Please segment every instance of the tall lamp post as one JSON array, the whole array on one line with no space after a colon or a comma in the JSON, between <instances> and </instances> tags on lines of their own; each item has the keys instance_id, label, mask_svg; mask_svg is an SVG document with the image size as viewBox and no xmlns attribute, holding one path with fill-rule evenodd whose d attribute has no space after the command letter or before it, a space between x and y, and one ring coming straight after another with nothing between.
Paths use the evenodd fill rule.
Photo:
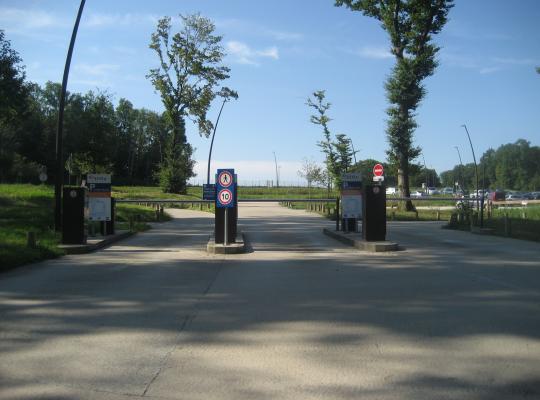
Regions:
<instances>
[{"instance_id":1,"label":"tall lamp post","mask_svg":"<svg viewBox=\"0 0 540 400\"><path fill-rule=\"evenodd\" d=\"M279 187L279 174L278 169L277 160L275 152L273 152L275 163L276 179L276 187Z\"/></svg>"},{"instance_id":2,"label":"tall lamp post","mask_svg":"<svg viewBox=\"0 0 540 400\"><path fill-rule=\"evenodd\" d=\"M459 174L458 180L458 184L460 184L462 188L463 190L464 188L464 184L462 176L462 169L463 165L461 156L460 151L458 146L454 146L458 154L459 159L460 163ZM461 179L461 185L459 182Z\"/></svg>"},{"instance_id":3,"label":"tall lamp post","mask_svg":"<svg viewBox=\"0 0 540 400\"><path fill-rule=\"evenodd\" d=\"M209 151L207 171L207 184L210 184L210 168L211 158L213 146L215 135L222 111L226 102L231 98L238 99L238 94L234 91L229 89L229 88L223 87L218 94L219 96L223 97L223 102L220 109L213 131L212 135L211 144Z\"/></svg>"},{"instance_id":4,"label":"tall lamp post","mask_svg":"<svg viewBox=\"0 0 540 400\"><path fill-rule=\"evenodd\" d=\"M422 157L425 171L426 185L425 192L428 193L429 191L429 180L427 167L425 161L424 155L422 153Z\"/></svg>"},{"instance_id":5,"label":"tall lamp post","mask_svg":"<svg viewBox=\"0 0 540 400\"><path fill-rule=\"evenodd\" d=\"M211 142L208 159L207 174L207 184L210 184L210 168L211 158L214 140L216 131L222 111L225 104L228 100L228 98L224 98L223 102L220 109L216 122L214 126Z\"/></svg>"},{"instance_id":6,"label":"tall lamp post","mask_svg":"<svg viewBox=\"0 0 540 400\"><path fill-rule=\"evenodd\" d=\"M478 168L477 164L474 150L470 135L468 131L467 127L464 123L462 126L465 130L467 134L468 138L470 144L473 157L473 159L475 166L476 189L476 195L477 211L479 208L479 204L478 189L479 185Z\"/></svg>"},{"instance_id":7,"label":"tall lamp post","mask_svg":"<svg viewBox=\"0 0 540 400\"><path fill-rule=\"evenodd\" d=\"M85 4L85 0L81 0L80 6L78 12L72 34L66 59L59 102L59 109L57 130L56 137L56 168L55 191L55 198L54 221L55 230L57 231L61 230L62 220L61 208L62 204L62 190L64 174L63 155L63 125L65 102L68 78L73 50L83 9Z\"/></svg>"}]
</instances>

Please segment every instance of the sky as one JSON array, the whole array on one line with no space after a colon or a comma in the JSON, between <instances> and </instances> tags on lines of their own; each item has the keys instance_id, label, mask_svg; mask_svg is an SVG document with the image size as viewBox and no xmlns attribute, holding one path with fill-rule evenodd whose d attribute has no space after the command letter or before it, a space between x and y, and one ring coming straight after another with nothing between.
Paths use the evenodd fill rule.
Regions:
<instances>
[{"instance_id":1,"label":"sky","mask_svg":"<svg viewBox=\"0 0 540 400\"><path fill-rule=\"evenodd\" d=\"M342 7L335 7L332 0L282 0L264 1L242 0L87 0L75 46L68 86L69 91L105 90L113 96L115 104L121 98L129 99L135 107L163 111L160 98L146 77L149 69L157 66L157 56L148 46L159 17L198 13L213 20L227 54L224 63L231 68L231 77L224 84L238 91L240 99L226 104L217 129L211 168L235 168L241 181L275 180L277 162L281 183L300 181L298 171L304 159L322 162L324 158L316 144L322 137L321 129L309 122L311 111L304 103L315 90L326 90L332 132L347 134L352 140L359 159L372 158L385 161L387 145L384 83L391 71L394 61L388 50L388 37L377 21ZM540 0L456 0L447 24L435 40L441 49L438 55L439 67L425 82L427 94L418 110L414 143L422 148L426 166L441 172L451 168L459 162L455 146L459 147L464 163L472 162L472 154L463 125L467 124L478 159L485 150L523 138L540 146L540 76L534 69L540 65ZM25 63L27 79L42 84L48 81L61 81L68 46L79 3L75 0L0 0L0 26ZM188 140L196 149L194 157L197 161L195 182L204 181L210 140L200 136L196 127L188 125ZM222 102L215 100L207 116L215 122Z\"/></svg>"}]
</instances>

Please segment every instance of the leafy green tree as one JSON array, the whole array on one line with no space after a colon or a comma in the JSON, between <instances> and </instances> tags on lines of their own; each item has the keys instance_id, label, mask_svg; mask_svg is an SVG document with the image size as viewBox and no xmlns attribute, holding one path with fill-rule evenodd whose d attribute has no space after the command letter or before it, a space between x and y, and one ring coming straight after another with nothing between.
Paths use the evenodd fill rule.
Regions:
<instances>
[{"instance_id":1,"label":"leafy green tree","mask_svg":"<svg viewBox=\"0 0 540 400\"><path fill-rule=\"evenodd\" d=\"M323 173L322 169L315 161L304 158L301 168L298 172L298 175L303 178L307 180L308 186L309 195L310 197L312 184L319 182L323 180L322 173Z\"/></svg>"},{"instance_id":2,"label":"leafy green tree","mask_svg":"<svg viewBox=\"0 0 540 400\"><path fill-rule=\"evenodd\" d=\"M165 192L185 193L187 180L194 175L193 170L194 162L191 157L193 150L186 137L186 118L190 119L198 125L200 134L207 136L211 133L213 126L206 115L212 101L217 95L216 89L220 82L228 78L230 69L221 64L225 54L221 45L222 37L214 35L215 26L210 20L198 14L184 16L180 16L182 24L179 32L172 33L171 17L165 17L159 20L156 31L151 36L150 48L157 53L159 60L159 67L151 69L147 76L159 93L165 107L165 112L170 131L164 158L159 173L161 186Z\"/></svg>"},{"instance_id":3,"label":"leafy green tree","mask_svg":"<svg viewBox=\"0 0 540 400\"><path fill-rule=\"evenodd\" d=\"M11 43L5 37L4 31L0 29L0 181L6 179L14 161L14 154L17 147L17 136L18 128L24 119L27 102L28 89L25 83L25 75L24 68L21 64L22 60L16 51L11 48Z\"/></svg>"},{"instance_id":4,"label":"leafy green tree","mask_svg":"<svg viewBox=\"0 0 540 400\"><path fill-rule=\"evenodd\" d=\"M349 138L344 134L337 134L335 142L332 144L334 148L337 155L338 168L340 175L344 173L349 171L350 167L352 166L352 162L353 152L351 148L351 142Z\"/></svg>"},{"instance_id":5,"label":"leafy green tree","mask_svg":"<svg viewBox=\"0 0 540 400\"><path fill-rule=\"evenodd\" d=\"M130 180L133 178L134 162L135 153L136 133L135 129L137 115L137 111L133 108L133 104L128 100L121 98L115 110L116 124L117 129L116 133L118 137L117 140L122 145L117 147L117 156L115 162L115 170Z\"/></svg>"},{"instance_id":6,"label":"leafy green tree","mask_svg":"<svg viewBox=\"0 0 540 400\"><path fill-rule=\"evenodd\" d=\"M437 64L435 57L439 49L432 41L432 36L440 32L447 21L448 12L453 5L453 0L336 0L336 6L346 6L354 11L359 11L369 17L377 19L390 38L391 52L395 57L396 63L385 85L388 99L391 104L387 111L389 117L387 131L390 147L388 151L390 162L398 166L398 185L405 196L410 196L409 170L411 161L418 157L421 150L413 145L413 134L416 127L415 113L426 92L422 81L433 74ZM405 203L408 210L414 209L411 201Z\"/></svg>"},{"instance_id":7,"label":"leafy green tree","mask_svg":"<svg viewBox=\"0 0 540 400\"><path fill-rule=\"evenodd\" d=\"M325 90L314 91L311 97L307 99L306 105L307 105L315 110L315 114L310 116L310 120L313 124L321 126L323 130L323 140L319 141L317 144L325 156L325 162L327 173L336 187L340 187L341 183L341 175L348 171L352 163L352 158L353 152L351 148L351 143L348 137L343 134L338 134L334 140L328 125L331 120L327 114L332 104L325 100Z\"/></svg>"}]
</instances>

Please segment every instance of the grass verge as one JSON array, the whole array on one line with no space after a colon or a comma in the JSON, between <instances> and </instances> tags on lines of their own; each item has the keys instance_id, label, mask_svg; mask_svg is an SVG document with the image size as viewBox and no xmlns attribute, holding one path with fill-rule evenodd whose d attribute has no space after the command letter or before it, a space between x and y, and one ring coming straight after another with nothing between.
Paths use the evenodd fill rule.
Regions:
<instances>
[{"instance_id":1,"label":"grass verge","mask_svg":"<svg viewBox=\"0 0 540 400\"><path fill-rule=\"evenodd\" d=\"M21 265L61 256L65 253L58 247L61 238L60 234L54 231L54 218L52 210L54 209L54 193L52 187L44 185L14 184L0 184L0 271L7 270ZM154 209L140 205L117 204L116 230L129 229L129 221L131 217L135 221L132 228L138 232L149 228L148 222L155 222L157 217ZM36 245L33 249L27 246L27 232L34 232L36 237ZM172 218L165 213L159 220L163 221ZM97 223L94 228L99 231Z\"/></svg>"}]
</instances>

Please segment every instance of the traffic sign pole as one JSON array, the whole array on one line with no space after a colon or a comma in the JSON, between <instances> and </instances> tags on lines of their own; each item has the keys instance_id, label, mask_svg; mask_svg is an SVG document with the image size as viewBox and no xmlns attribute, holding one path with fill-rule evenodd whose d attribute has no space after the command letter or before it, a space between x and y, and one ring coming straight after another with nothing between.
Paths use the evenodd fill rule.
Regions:
<instances>
[{"instance_id":1,"label":"traffic sign pole","mask_svg":"<svg viewBox=\"0 0 540 400\"><path fill-rule=\"evenodd\" d=\"M225 208L224 213L225 213L224 228L224 246L228 246L228 208Z\"/></svg>"}]
</instances>

